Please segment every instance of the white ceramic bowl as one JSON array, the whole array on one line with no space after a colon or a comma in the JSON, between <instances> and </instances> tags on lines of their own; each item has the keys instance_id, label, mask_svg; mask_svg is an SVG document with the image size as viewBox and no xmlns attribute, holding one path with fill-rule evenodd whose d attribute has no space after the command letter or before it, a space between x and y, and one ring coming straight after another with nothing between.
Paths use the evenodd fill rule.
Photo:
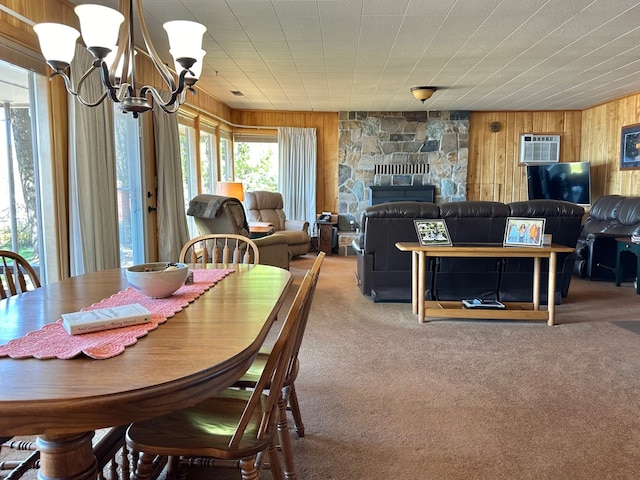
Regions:
<instances>
[{"instance_id":1,"label":"white ceramic bowl","mask_svg":"<svg viewBox=\"0 0 640 480\"><path fill-rule=\"evenodd\" d=\"M127 268L126 273L126 277L130 286L147 296L154 298L162 298L170 296L179 288L183 285L188 273L187 265L183 263L177 263L157 262L137 265Z\"/></svg>"}]
</instances>

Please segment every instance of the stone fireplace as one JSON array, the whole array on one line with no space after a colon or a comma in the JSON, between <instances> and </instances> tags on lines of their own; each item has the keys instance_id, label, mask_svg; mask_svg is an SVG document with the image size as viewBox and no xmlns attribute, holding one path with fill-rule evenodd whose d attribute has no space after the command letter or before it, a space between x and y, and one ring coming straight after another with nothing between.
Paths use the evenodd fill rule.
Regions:
<instances>
[{"instance_id":1,"label":"stone fireplace","mask_svg":"<svg viewBox=\"0 0 640 480\"><path fill-rule=\"evenodd\" d=\"M339 112L339 166L338 170L339 194L338 202L339 230L345 231L357 227L363 210L370 205L371 186L412 186L435 185L435 203L464 200L466 196L468 149L469 111L425 112Z\"/></svg>"}]
</instances>

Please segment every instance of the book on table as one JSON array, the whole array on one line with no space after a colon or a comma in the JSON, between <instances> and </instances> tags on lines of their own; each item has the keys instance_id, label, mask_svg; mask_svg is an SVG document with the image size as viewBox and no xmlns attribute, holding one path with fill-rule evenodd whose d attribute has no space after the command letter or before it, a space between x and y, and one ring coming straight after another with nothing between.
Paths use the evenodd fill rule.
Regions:
<instances>
[{"instance_id":1,"label":"book on table","mask_svg":"<svg viewBox=\"0 0 640 480\"><path fill-rule=\"evenodd\" d=\"M151 322L152 318L151 312L139 303L130 304L62 314L62 324L65 329L70 335L74 335L125 327Z\"/></svg>"},{"instance_id":2,"label":"book on table","mask_svg":"<svg viewBox=\"0 0 640 480\"><path fill-rule=\"evenodd\" d=\"M482 299L476 298L474 299L466 299L462 300L462 303L465 308L475 309L473 308L488 309L504 309L505 305L497 300L487 299Z\"/></svg>"}]
</instances>

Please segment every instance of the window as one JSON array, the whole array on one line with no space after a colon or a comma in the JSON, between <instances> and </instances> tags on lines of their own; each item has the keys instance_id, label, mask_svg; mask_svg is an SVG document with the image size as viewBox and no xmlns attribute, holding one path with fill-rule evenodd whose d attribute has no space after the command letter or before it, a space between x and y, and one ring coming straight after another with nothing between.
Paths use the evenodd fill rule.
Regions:
<instances>
[{"instance_id":1,"label":"window","mask_svg":"<svg viewBox=\"0 0 640 480\"><path fill-rule=\"evenodd\" d=\"M5 181L5 192L0 197L0 248L14 251L26 258L36 271L42 283L46 283L47 240L44 236L45 229L53 224L54 215L48 211L44 215L40 180L42 173L41 168L50 169L51 159L46 152L50 150L48 139L48 115L46 109L46 77L10 64L0 60L0 91L2 91L2 105L0 111L0 175ZM49 249L55 248L56 241L52 239Z\"/></svg>"},{"instance_id":2,"label":"window","mask_svg":"<svg viewBox=\"0 0 640 480\"><path fill-rule=\"evenodd\" d=\"M196 145L196 132L192 120L181 116L179 120L179 134L183 184L185 204L185 213L188 208L189 200L198 195L198 175ZM194 220L191 216L187 216L188 229L191 237L198 235Z\"/></svg>"},{"instance_id":3,"label":"window","mask_svg":"<svg viewBox=\"0 0 640 480\"><path fill-rule=\"evenodd\" d=\"M201 124L200 139L200 170L202 193L214 193L217 179L217 151L215 130L215 126Z\"/></svg>"},{"instance_id":4,"label":"window","mask_svg":"<svg viewBox=\"0 0 640 480\"><path fill-rule=\"evenodd\" d=\"M144 210L142 190L142 170L139 137L139 119L135 119L130 115L125 115L114 109L114 125L116 162L118 214L120 253L120 261L122 268L144 262L145 254L144 240L145 232L143 221Z\"/></svg>"},{"instance_id":5,"label":"window","mask_svg":"<svg viewBox=\"0 0 640 480\"><path fill-rule=\"evenodd\" d=\"M220 179L224 181L232 181L234 177L233 172L233 166L232 162L230 134L228 132L221 130L220 139L220 168L221 170L220 175Z\"/></svg>"},{"instance_id":6,"label":"window","mask_svg":"<svg viewBox=\"0 0 640 480\"><path fill-rule=\"evenodd\" d=\"M234 135L234 179L243 183L245 191L265 190L270 191L278 191L278 146L277 139L270 136L252 135Z\"/></svg>"}]
</instances>

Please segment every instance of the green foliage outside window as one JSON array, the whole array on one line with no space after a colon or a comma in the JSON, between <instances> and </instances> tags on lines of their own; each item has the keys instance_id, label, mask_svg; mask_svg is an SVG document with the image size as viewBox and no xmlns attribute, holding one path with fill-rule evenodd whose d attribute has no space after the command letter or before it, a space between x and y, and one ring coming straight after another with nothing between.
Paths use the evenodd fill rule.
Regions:
<instances>
[{"instance_id":1,"label":"green foliage outside window","mask_svg":"<svg viewBox=\"0 0 640 480\"><path fill-rule=\"evenodd\" d=\"M278 167L277 144L271 143L249 143L239 142L235 144L234 166L235 172L235 180L243 182L244 191L254 191L259 190L274 191L278 191Z\"/></svg>"}]
</instances>

